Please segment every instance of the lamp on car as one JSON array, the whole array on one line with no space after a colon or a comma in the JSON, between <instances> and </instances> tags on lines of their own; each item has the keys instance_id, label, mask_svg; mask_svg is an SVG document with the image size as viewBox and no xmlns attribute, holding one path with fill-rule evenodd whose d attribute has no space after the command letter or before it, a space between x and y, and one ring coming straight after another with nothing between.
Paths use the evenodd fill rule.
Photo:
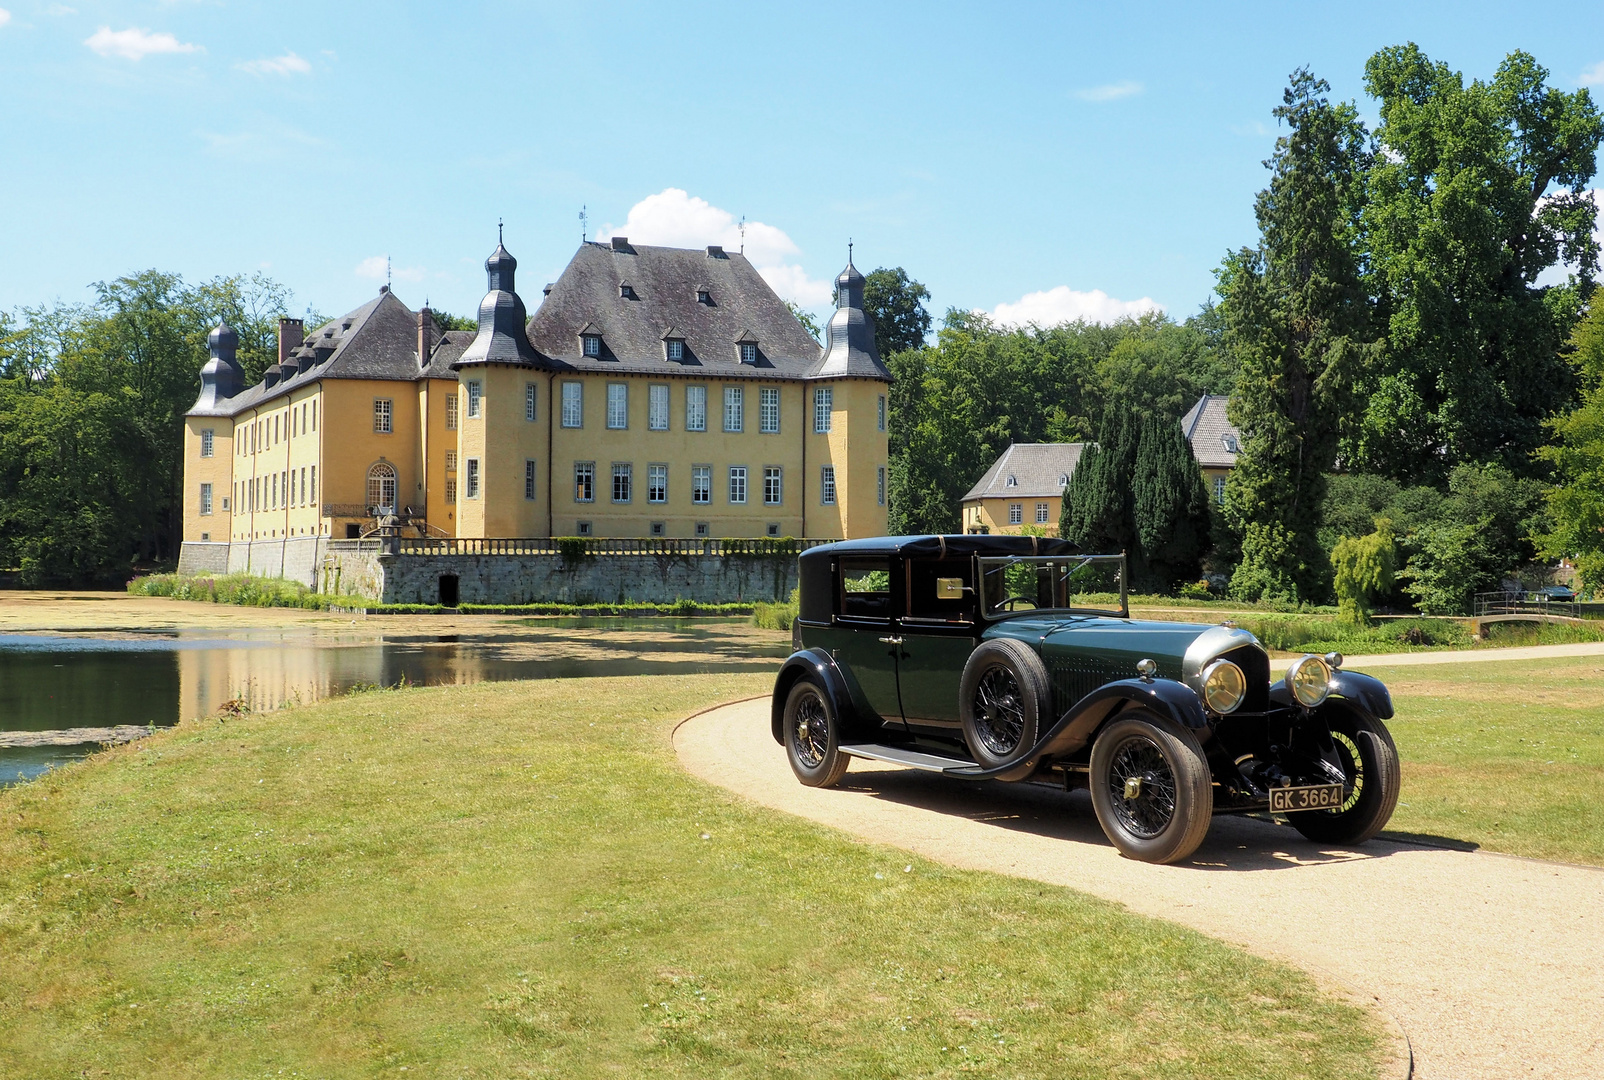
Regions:
<instances>
[{"instance_id":1,"label":"lamp on car","mask_svg":"<svg viewBox=\"0 0 1604 1080\"><path fill-rule=\"evenodd\" d=\"M1293 663L1287 673L1286 684L1295 700L1306 708L1313 708L1324 702L1330 692L1331 668L1325 660L1315 655L1306 655Z\"/></svg>"},{"instance_id":2,"label":"lamp on car","mask_svg":"<svg viewBox=\"0 0 1604 1080\"><path fill-rule=\"evenodd\" d=\"M1241 668L1228 660L1217 660L1206 669L1203 676L1204 699L1211 710L1222 715L1231 713L1239 707L1246 696L1247 680Z\"/></svg>"}]
</instances>

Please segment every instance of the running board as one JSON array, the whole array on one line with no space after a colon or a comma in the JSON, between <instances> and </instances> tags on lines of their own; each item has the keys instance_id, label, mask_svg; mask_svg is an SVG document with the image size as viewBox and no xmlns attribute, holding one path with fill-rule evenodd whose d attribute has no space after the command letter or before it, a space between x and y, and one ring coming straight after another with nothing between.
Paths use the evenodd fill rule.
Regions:
<instances>
[{"instance_id":1,"label":"running board","mask_svg":"<svg viewBox=\"0 0 1604 1080\"><path fill-rule=\"evenodd\" d=\"M943 773L964 769L974 769L978 766L972 761L877 744L839 745L839 751L850 756L880 761L923 771Z\"/></svg>"}]
</instances>

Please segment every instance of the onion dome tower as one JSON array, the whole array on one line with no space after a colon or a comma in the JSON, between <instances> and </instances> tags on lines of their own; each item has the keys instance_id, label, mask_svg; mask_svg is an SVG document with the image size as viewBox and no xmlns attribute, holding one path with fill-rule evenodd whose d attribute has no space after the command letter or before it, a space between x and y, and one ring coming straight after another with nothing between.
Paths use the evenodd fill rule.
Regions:
<instances>
[{"instance_id":1,"label":"onion dome tower","mask_svg":"<svg viewBox=\"0 0 1604 1080\"><path fill-rule=\"evenodd\" d=\"M210 358L201 371L201 390L194 409L216 409L239 392L244 376L236 358L239 339L237 332L221 320L208 335Z\"/></svg>"},{"instance_id":2,"label":"onion dome tower","mask_svg":"<svg viewBox=\"0 0 1604 1080\"><path fill-rule=\"evenodd\" d=\"M498 245L485 262L488 290L479 307L477 335L458 360L453 363L453 368L484 363L538 364L538 358L528 340L526 329L528 319L525 306L515 290L516 260L497 238Z\"/></svg>"},{"instance_id":3,"label":"onion dome tower","mask_svg":"<svg viewBox=\"0 0 1604 1080\"><path fill-rule=\"evenodd\" d=\"M849 254L848 264L835 279L838 294L837 307L828 324L820 362L812 377L863 377L891 381L889 373L881 361L875 342L873 325L863 307L864 277L853 265Z\"/></svg>"}]
</instances>

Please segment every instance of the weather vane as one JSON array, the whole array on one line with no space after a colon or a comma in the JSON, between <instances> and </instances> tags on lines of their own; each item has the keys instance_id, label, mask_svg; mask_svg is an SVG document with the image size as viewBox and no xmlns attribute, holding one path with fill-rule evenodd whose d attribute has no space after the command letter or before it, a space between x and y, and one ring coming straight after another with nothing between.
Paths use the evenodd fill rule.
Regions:
<instances>
[{"instance_id":1,"label":"weather vane","mask_svg":"<svg viewBox=\"0 0 1604 1080\"><path fill-rule=\"evenodd\" d=\"M588 218L586 206L582 204L582 208L578 215L579 220L582 226L582 243L586 242L588 238Z\"/></svg>"},{"instance_id":2,"label":"weather vane","mask_svg":"<svg viewBox=\"0 0 1604 1080\"><path fill-rule=\"evenodd\" d=\"M498 246L501 246L503 242L503 220L498 216Z\"/></svg>"},{"instance_id":3,"label":"weather vane","mask_svg":"<svg viewBox=\"0 0 1604 1080\"><path fill-rule=\"evenodd\" d=\"M853 239L849 236L849 265L852 261L853 243Z\"/></svg>"},{"instance_id":4,"label":"weather vane","mask_svg":"<svg viewBox=\"0 0 1604 1080\"><path fill-rule=\"evenodd\" d=\"M738 226L740 237L740 253L744 256L744 237L746 229L746 224L744 215L742 215Z\"/></svg>"},{"instance_id":5,"label":"weather vane","mask_svg":"<svg viewBox=\"0 0 1604 1080\"><path fill-rule=\"evenodd\" d=\"M386 286L388 290L392 283L391 266L391 259L388 254L386 257Z\"/></svg>"}]
</instances>

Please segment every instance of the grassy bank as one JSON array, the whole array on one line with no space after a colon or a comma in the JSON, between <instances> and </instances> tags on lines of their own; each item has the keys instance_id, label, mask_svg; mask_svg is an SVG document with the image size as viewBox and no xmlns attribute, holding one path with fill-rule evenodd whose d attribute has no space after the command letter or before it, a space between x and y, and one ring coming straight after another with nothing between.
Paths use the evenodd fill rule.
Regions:
<instances>
[{"instance_id":1,"label":"grassy bank","mask_svg":"<svg viewBox=\"0 0 1604 1080\"><path fill-rule=\"evenodd\" d=\"M190 725L0 795L0 1074L192 1076L443 1076L954 1076L1370 1077L1379 1039L1362 1013L1320 994L1304 976L1195 934L1062 889L931 864L745 804L678 771L668 739L674 720L697 708L768 687L767 675L505 683L357 695L310 708Z\"/></svg>"},{"instance_id":2,"label":"grassy bank","mask_svg":"<svg viewBox=\"0 0 1604 1080\"><path fill-rule=\"evenodd\" d=\"M1375 669L1394 694L1397 715L1391 723L1404 768L1401 799L1390 829L1445 837L1512 854L1604 865L1604 805L1598 794L1604 787L1604 656L1538 661Z\"/></svg>"}]
</instances>

